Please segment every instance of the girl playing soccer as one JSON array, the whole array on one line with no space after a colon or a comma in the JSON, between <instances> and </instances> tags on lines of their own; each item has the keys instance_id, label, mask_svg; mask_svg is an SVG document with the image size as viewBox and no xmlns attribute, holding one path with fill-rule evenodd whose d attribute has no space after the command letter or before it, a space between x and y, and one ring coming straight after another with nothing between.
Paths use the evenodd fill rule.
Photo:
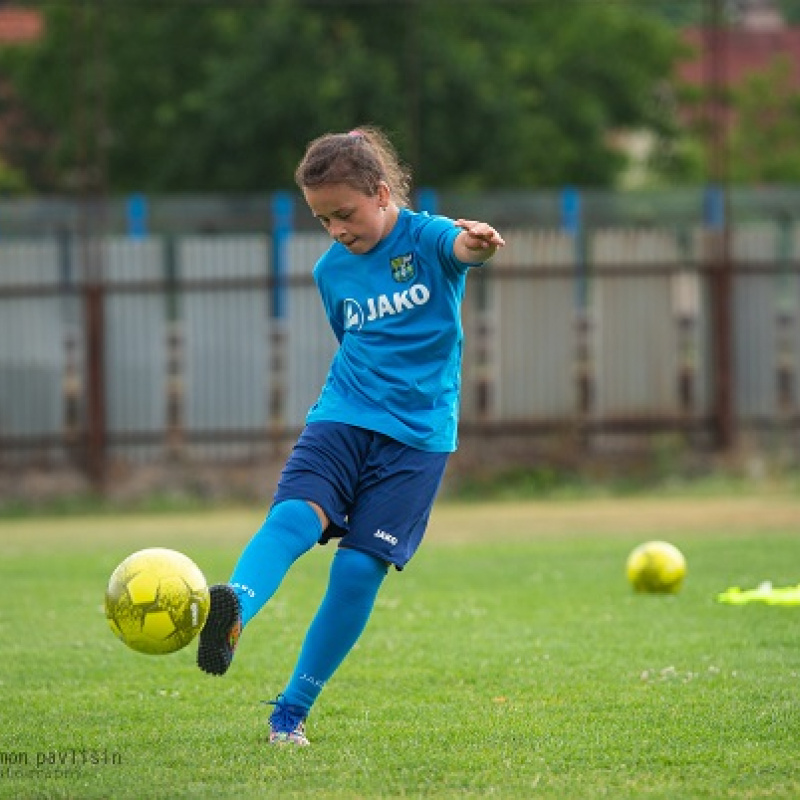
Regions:
<instances>
[{"instance_id":1,"label":"girl playing soccer","mask_svg":"<svg viewBox=\"0 0 800 800\"><path fill-rule=\"evenodd\" d=\"M460 311L468 268L486 262L505 241L487 223L413 213L408 202L410 179L387 138L375 127L342 134L327 134L311 142L295 174L310 209L335 242L314 267L313 275L331 326L340 344L318 400L308 413L306 425L283 470L268 517L241 554L229 583L211 586L211 608L199 642L198 667L219 676L228 670L242 629L271 598L294 561L318 543L341 538L332 563L327 591L307 632L296 666L270 717L270 741L308 745L303 725L318 695L362 634L390 564L402 571L421 542L449 454L456 449L462 339Z\"/></svg>"}]
</instances>

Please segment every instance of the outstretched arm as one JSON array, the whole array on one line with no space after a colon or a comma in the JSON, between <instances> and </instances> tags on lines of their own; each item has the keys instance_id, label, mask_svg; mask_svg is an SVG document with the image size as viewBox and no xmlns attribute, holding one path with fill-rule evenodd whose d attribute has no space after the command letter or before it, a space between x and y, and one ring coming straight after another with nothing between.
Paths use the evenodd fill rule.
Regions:
<instances>
[{"instance_id":1,"label":"outstretched arm","mask_svg":"<svg viewBox=\"0 0 800 800\"><path fill-rule=\"evenodd\" d=\"M458 219L455 224L462 229L454 243L454 254L460 262L470 264L475 264L484 262L491 258L499 248L505 244L504 240L494 228L486 223L472 220Z\"/></svg>"}]
</instances>

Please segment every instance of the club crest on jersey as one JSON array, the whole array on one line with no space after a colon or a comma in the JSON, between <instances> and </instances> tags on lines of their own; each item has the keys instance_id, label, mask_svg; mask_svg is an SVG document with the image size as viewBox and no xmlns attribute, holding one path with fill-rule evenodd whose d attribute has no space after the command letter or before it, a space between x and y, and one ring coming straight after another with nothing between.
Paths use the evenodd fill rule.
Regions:
<instances>
[{"instance_id":1,"label":"club crest on jersey","mask_svg":"<svg viewBox=\"0 0 800 800\"><path fill-rule=\"evenodd\" d=\"M390 265L393 279L398 282L406 282L410 281L416 276L416 270L413 261L413 253L395 257L390 260Z\"/></svg>"}]
</instances>

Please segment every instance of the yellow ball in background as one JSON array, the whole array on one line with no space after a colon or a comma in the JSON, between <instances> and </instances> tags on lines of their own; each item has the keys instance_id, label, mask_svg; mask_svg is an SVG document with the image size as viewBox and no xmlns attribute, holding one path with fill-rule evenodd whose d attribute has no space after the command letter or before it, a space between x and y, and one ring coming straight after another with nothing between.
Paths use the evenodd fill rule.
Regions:
<instances>
[{"instance_id":1,"label":"yellow ball in background","mask_svg":"<svg viewBox=\"0 0 800 800\"><path fill-rule=\"evenodd\" d=\"M629 555L626 565L627 578L635 591L645 593L676 593L680 590L687 572L686 559L679 549L670 543L662 541L650 541L637 546Z\"/></svg>"}]
</instances>

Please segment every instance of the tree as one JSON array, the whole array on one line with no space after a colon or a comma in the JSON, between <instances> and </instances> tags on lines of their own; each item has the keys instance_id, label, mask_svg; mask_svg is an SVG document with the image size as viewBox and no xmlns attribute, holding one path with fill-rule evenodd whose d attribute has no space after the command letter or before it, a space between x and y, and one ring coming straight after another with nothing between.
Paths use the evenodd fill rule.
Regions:
<instances>
[{"instance_id":1,"label":"tree","mask_svg":"<svg viewBox=\"0 0 800 800\"><path fill-rule=\"evenodd\" d=\"M461 189L548 187L565 183L611 185L626 161L610 144L608 132L621 127L648 127L670 137L669 116L656 100L678 50L675 30L631 1L554 3L529 0L278 0L213 4L176 0L167 3L52 0L45 5L47 36L35 47L0 55L0 67L10 78L42 140L51 143L40 155L49 168L34 173L7 156L37 191L61 191L104 184L116 192L251 192L293 187L293 170L307 140L327 130L345 130L365 121L387 128L413 166L418 183Z\"/></svg>"},{"instance_id":2,"label":"tree","mask_svg":"<svg viewBox=\"0 0 800 800\"><path fill-rule=\"evenodd\" d=\"M733 106L735 115L730 138L730 177L734 182L800 183L800 154L797 144L800 139L800 94L793 86L791 61L785 56L775 60L768 70L750 75L735 92Z\"/></svg>"}]
</instances>

